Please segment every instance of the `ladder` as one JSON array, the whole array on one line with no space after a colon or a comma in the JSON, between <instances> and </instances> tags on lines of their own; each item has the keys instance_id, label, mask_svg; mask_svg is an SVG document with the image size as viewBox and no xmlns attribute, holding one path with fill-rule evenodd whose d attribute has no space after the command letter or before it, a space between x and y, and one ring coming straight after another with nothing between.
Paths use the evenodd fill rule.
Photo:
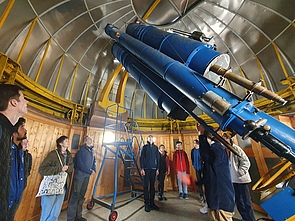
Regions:
<instances>
[{"instance_id":1,"label":"ladder","mask_svg":"<svg viewBox=\"0 0 295 221\"><path fill-rule=\"evenodd\" d=\"M140 173L139 160L140 154L140 150L144 143L140 130L136 121L134 121L132 111L123 107L122 107L115 104L110 106L106 109L102 146L104 149L103 159L96 179L91 201L87 205L88 210L92 209L95 203L100 205L110 210L109 220L114 221L117 219L118 215L117 209L128 204L143 195L143 179ZM107 160L113 161L114 165L114 174L106 174L110 181L113 177L114 184L113 193L96 197L97 190L99 181L101 178ZM120 161L124 167L124 177L124 183L130 185L130 189L125 191L118 192L118 180L119 176L118 171ZM119 203L117 201L117 195L130 194L130 198ZM107 202L106 199L111 199L111 202Z\"/></svg>"}]
</instances>

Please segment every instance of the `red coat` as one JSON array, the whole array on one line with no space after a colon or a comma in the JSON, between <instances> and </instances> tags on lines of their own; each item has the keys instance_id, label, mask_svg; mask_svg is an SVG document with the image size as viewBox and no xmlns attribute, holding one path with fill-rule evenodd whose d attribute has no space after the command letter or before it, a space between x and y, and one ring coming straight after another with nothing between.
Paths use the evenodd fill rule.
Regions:
<instances>
[{"instance_id":1,"label":"red coat","mask_svg":"<svg viewBox=\"0 0 295 221\"><path fill-rule=\"evenodd\" d=\"M190 170L188 158L186 152L183 150L176 150L173 156L173 163L175 174L177 174L177 172L187 172L185 173L190 174Z\"/></svg>"}]
</instances>

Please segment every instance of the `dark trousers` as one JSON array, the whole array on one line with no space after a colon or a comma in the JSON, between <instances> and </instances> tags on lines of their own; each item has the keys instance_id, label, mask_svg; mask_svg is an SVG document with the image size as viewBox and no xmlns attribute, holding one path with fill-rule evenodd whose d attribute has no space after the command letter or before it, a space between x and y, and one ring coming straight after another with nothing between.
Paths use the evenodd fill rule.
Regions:
<instances>
[{"instance_id":1,"label":"dark trousers","mask_svg":"<svg viewBox=\"0 0 295 221\"><path fill-rule=\"evenodd\" d=\"M162 195L163 195L164 191L164 182L166 174L164 173L160 173L158 176L158 193Z\"/></svg>"},{"instance_id":2,"label":"dark trousers","mask_svg":"<svg viewBox=\"0 0 295 221\"><path fill-rule=\"evenodd\" d=\"M82 216L82 207L85 199L84 197L86 193L89 181L89 177L84 177L86 178L79 178L81 179L74 178L72 190L72 192L68 206L67 215L67 221L73 221L77 218L81 218Z\"/></svg>"},{"instance_id":3,"label":"dark trousers","mask_svg":"<svg viewBox=\"0 0 295 221\"><path fill-rule=\"evenodd\" d=\"M196 174L197 180L198 180L200 184L197 185L200 196L204 196L203 190L203 186L200 181L203 180L203 171L201 170L196 170Z\"/></svg>"},{"instance_id":4,"label":"dark trousers","mask_svg":"<svg viewBox=\"0 0 295 221\"><path fill-rule=\"evenodd\" d=\"M243 220L248 221L255 221L254 211L253 209L249 191L248 186L247 184L233 183L235 192L235 199L237 207L238 210Z\"/></svg>"},{"instance_id":5,"label":"dark trousers","mask_svg":"<svg viewBox=\"0 0 295 221\"><path fill-rule=\"evenodd\" d=\"M7 221L14 221L14 218L18 209L20 205L23 194L22 192L22 196L21 194L19 201L14 203L10 209L9 209L8 213L8 217Z\"/></svg>"},{"instance_id":6,"label":"dark trousers","mask_svg":"<svg viewBox=\"0 0 295 221\"><path fill-rule=\"evenodd\" d=\"M154 188L156 176L156 170L154 169L145 169L145 176L143 177L144 187L144 201L145 205L152 205L154 204L155 190L155 186Z\"/></svg>"},{"instance_id":7,"label":"dark trousers","mask_svg":"<svg viewBox=\"0 0 295 221\"><path fill-rule=\"evenodd\" d=\"M9 209L8 214L8 220L6 221L14 221L14 218L19 207L20 203L20 201L18 202L13 204L11 208Z\"/></svg>"}]
</instances>

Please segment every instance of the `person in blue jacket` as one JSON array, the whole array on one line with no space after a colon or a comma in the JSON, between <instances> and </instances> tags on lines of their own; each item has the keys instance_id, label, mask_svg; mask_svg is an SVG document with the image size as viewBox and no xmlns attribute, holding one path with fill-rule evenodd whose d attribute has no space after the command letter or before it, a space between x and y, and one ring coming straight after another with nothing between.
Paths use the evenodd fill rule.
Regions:
<instances>
[{"instance_id":1,"label":"person in blue jacket","mask_svg":"<svg viewBox=\"0 0 295 221\"><path fill-rule=\"evenodd\" d=\"M154 144L152 135L149 135L147 139L147 144L144 145L141 150L140 157L140 162L141 170L140 172L143 178L144 188L144 195L145 211L149 213L151 209L158 210L159 210L159 207L154 203L155 191L155 182L156 176L160 175L159 174L160 154L158 150L158 147Z\"/></svg>"},{"instance_id":2,"label":"person in blue jacket","mask_svg":"<svg viewBox=\"0 0 295 221\"><path fill-rule=\"evenodd\" d=\"M194 140L194 147L191 151L191 158L192 164L196 172L197 181L200 181L203 179L203 161L200 154L199 146L199 142L198 140ZM204 203L205 202L203 190L203 186L201 182L197 183L198 190L200 197L199 201L200 203Z\"/></svg>"},{"instance_id":3,"label":"person in blue jacket","mask_svg":"<svg viewBox=\"0 0 295 221\"><path fill-rule=\"evenodd\" d=\"M96 160L95 158L92 144L93 140L90 136L85 136L84 141L79 150L76 154L74 160L74 168L75 170L73 183L72 192L68 206L67 215L67 221L85 221L86 219L82 217L82 208L85 198L84 198L86 193L89 181L91 175L96 172Z\"/></svg>"},{"instance_id":4,"label":"person in blue jacket","mask_svg":"<svg viewBox=\"0 0 295 221\"><path fill-rule=\"evenodd\" d=\"M197 125L197 129L199 133L200 152L201 156L204 161L204 178L205 194L208 207L208 213L211 220L216 220L220 221L224 220L231 221L234 213L235 199L235 194L230 172L229 158L226 151L225 147L220 143L215 140L214 136L204 129L201 125Z\"/></svg>"},{"instance_id":5,"label":"person in blue jacket","mask_svg":"<svg viewBox=\"0 0 295 221\"><path fill-rule=\"evenodd\" d=\"M21 199L25 186L25 175L24 171L25 167L24 162L24 155L20 144L22 140L27 138L27 131L25 127L25 124L26 120L22 117L18 119L18 120L14 127L15 127L15 131L13 134L13 142L11 156L11 170L10 183L9 200L8 221L14 221L14 218L21 201Z\"/></svg>"}]
</instances>

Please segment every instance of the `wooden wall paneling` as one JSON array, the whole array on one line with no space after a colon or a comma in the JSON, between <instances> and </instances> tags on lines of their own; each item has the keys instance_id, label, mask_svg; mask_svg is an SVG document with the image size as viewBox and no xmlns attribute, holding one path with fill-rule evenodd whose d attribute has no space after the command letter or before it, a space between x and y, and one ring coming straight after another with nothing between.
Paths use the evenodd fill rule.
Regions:
<instances>
[{"instance_id":1,"label":"wooden wall paneling","mask_svg":"<svg viewBox=\"0 0 295 221\"><path fill-rule=\"evenodd\" d=\"M291 117L290 118L290 122L292 126L292 128L295 128L295 117L293 116Z\"/></svg>"},{"instance_id":2,"label":"wooden wall paneling","mask_svg":"<svg viewBox=\"0 0 295 221\"><path fill-rule=\"evenodd\" d=\"M268 170L263 154L261 144L256 142L255 141L251 139L252 148L254 155L255 160L256 160L260 176L261 176L268 172Z\"/></svg>"}]
</instances>

